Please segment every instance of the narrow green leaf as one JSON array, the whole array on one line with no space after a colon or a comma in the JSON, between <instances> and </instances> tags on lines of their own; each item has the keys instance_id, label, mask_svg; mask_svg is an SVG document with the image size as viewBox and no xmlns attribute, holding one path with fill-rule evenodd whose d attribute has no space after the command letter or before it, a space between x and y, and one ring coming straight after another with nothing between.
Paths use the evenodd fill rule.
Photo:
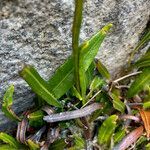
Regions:
<instances>
[{"instance_id":1,"label":"narrow green leaf","mask_svg":"<svg viewBox=\"0 0 150 150\"><path fill-rule=\"evenodd\" d=\"M105 83L104 80L97 76L96 75L92 82L90 86L90 90L93 91L99 87L99 86L103 87L101 86Z\"/></svg>"},{"instance_id":2,"label":"narrow green leaf","mask_svg":"<svg viewBox=\"0 0 150 150\"><path fill-rule=\"evenodd\" d=\"M143 57L136 62L135 62L134 66L139 67L137 68L149 67L150 65L150 47Z\"/></svg>"},{"instance_id":3,"label":"narrow green leaf","mask_svg":"<svg viewBox=\"0 0 150 150\"><path fill-rule=\"evenodd\" d=\"M54 96L59 99L62 96L72 87L74 83L74 78L73 80L74 76L73 72L74 70L73 61L72 57L69 57L65 62L65 63L60 66L56 71L53 76L52 76L48 82L49 86L49 88Z\"/></svg>"},{"instance_id":4,"label":"narrow green leaf","mask_svg":"<svg viewBox=\"0 0 150 150\"><path fill-rule=\"evenodd\" d=\"M86 74L86 86L89 87L94 77L94 73L95 65L94 61L93 61L87 70L85 74Z\"/></svg>"},{"instance_id":5,"label":"narrow green leaf","mask_svg":"<svg viewBox=\"0 0 150 150\"><path fill-rule=\"evenodd\" d=\"M79 73L79 37L80 31L82 20L82 16L83 4L83 0L75 0L75 7L74 18L73 22L72 35L72 43L73 55L74 69L75 67L74 71L75 75L74 73L75 81L75 87L77 88L78 92L80 92L80 88Z\"/></svg>"},{"instance_id":6,"label":"narrow green leaf","mask_svg":"<svg viewBox=\"0 0 150 150\"><path fill-rule=\"evenodd\" d=\"M146 140L147 142L147 138L145 136L141 136L136 142L136 146L138 149L138 146L142 145Z\"/></svg>"},{"instance_id":7,"label":"narrow green leaf","mask_svg":"<svg viewBox=\"0 0 150 150\"><path fill-rule=\"evenodd\" d=\"M12 104L13 104L13 100L14 86L13 85L9 85L11 86L7 89L5 94L4 94L2 106L2 110L7 117L11 119L16 121L20 121L20 119L14 112L11 108Z\"/></svg>"},{"instance_id":8,"label":"narrow green leaf","mask_svg":"<svg viewBox=\"0 0 150 150\"><path fill-rule=\"evenodd\" d=\"M30 150L38 150L40 148L39 144L36 143L29 139L28 138L27 143L30 148Z\"/></svg>"},{"instance_id":9,"label":"narrow green leaf","mask_svg":"<svg viewBox=\"0 0 150 150\"><path fill-rule=\"evenodd\" d=\"M143 104L143 108L146 109L150 108L150 101L145 102Z\"/></svg>"},{"instance_id":10,"label":"narrow green leaf","mask_svg":"<svg viewBox=\"0 0 150 150\"><path fill-rule=\"evenodd\" d=\"M65 139L59 139L57 140L53 143L51 144L49 149L52 150L60 150L65 149L66 145L67 147L67 142L66 144Z\"/></svg>"},{"instance_id":11,"label":"narrow green leaf","mask_svg":"<svg viewBox=\"0 0 150 150\"><path fill-rule=\"evenodd\" d=\"M114 142L115 144L121 141L123 137L124 137L126 132L125 133L125 129L120 129L122 130L117 131L114 136Z\"/></svg>"},{"instance_id":12,"label":"narrow green leaf","mask_svg":"<svg viewBox=\"0 0 150 150\"><path fill-rule=\"evenodd\" d=\"M148 143L145 148L147 149L145 150L150 150L150 143Z\"/></svg>"},{"instance_id":13,"label":"narrow green leaf","mask_svg":"<svg viewBox=\"0 0 150 150\"><path fill-rule=\"evenodd\" d=\"M39 127L43 125L44 123L43 119L44 115L44 112L42 110L38 110L28 115L27 117L29 120L29 122L30 126L37 127Z\"/></svg>"},{"instance_id":14,"label":"narrow green leaf","mask_svg":"<svg viewBox=\"0 0 150 150\"><path fill-rule=\"evenodd\" d=\"M11 136L5 133L1 132L0 133L0 140L1 140L5 143L7 143L11 146L15 148L19 148L21 144L16 140L14 140L16 139Z\"/></svg>"},{"instance_id":15,"label":"narrow green leaf","mask_svg":"<svg viewBox=\"0 0 150 150\"><path fill-rule=\"evenodd\" d=\"M116 115L113 115L111 116L105 120L99 129L98 134L98 140L99 144L108 144L110 141L112 135L116 127L116 122L118 118Z\"/></svg>"},{"instance_id":16,"label":"narrow green leaf","mask_svg":"<svg viewBox=\"0 0 150 150\"><path fill-rule=\"evenodd\" d=\"M120 100L118 96L113 93L110 94L110 95L113 100L113 107L122 113L124 113L125 109L125 104Z\"/></svg>"},{"instance_id":17,"label":"narrow green leaf","mask_svg":"<svg viewBox=\"0 0 150 150\"><path fill-rule=\"evenodd\" d=\"M102 64L100 60L97 60L96 66L98 71L104 78L109 79L110 79L110 74L106 67Z\"/></svg>"},{"instance_id":18,"label":"narrow green leaf","mask_svg":"<svg viewBox=\"0 0 150 150\"><path fill-rule=\"evenodd\" d=\"M133 59L134 54L147 42L150 40L150 29L149 29L142 38L141 40L135 48L132 53L130 58L129 63L130 64L132 59Z\"/></svg>"},{"instance_id":19,"label":"narrow green leaf","mask_svg":"<svg viewBox=\"0 0 150 150\"><path fill-rule=\"evenodd\" d=\"M42 110L38 110L28 115L28 119L31 120L38 120L44 117L44 112Z\"/></svg>"},{"instance_id":20,"label":"narrow green leaf","mask_svg":"<svg viewBox=\"0 0 150 150\"><path fill-rule=\"evenodd\" d=\"M130 99L132 97L142 90L143 90L143 88L145 85L150 83L150 67L145 68L143 69L141 74L136 77L134 81L131 85L127 93L127 95Z\"/></svg>"},{"instance_id":21,"label":"narrow green leaf","mask_svg":"<svg viewBox=\"0 0 150 150\"><path fill-rule=\"evenodd\" d=\"M54 97L49 88L49 86L47 82L41 78L41 77L38 73L34 68L35 67L33 67L29 65L26 66L21 70L20 75L30 86L34 92L42 98L49 104L57 107L61 107L60 101L59 103L55 97Z\"/></svg>"},{"instance_id":22,"label":"narrow green leaf","mask_svg":"<svg viewBox=\"0 0 150 150\"><path fill-rule=\"evenodd\" d=\"M1 144L0 146L0 150L20 150L15 148L14 147L6 144Z\"/></svg>"},{"instance_id":23,"label":"narrow green leaf","mask_svg":"<svg viewBox=\"0 0 150 150\"><path fill-rule=\"evenodd\" d=\"M74 86L73 87L71 90L72 90L72 95L79 99L80 100L82 100L82 98L80 94Z\"/></svg>"},{"instance_id":24,"label":"narrow green leaf","mask_svg":"<svg viewBox=\"0 0 150 150\"><path fill-rule=\"evenodd\" d=\"M84 139L79 135L73 135L74 137L74 144L75 142L74 148L77 149L84 149L85 147L85 139Z\"/></svg>"}]
</instances>

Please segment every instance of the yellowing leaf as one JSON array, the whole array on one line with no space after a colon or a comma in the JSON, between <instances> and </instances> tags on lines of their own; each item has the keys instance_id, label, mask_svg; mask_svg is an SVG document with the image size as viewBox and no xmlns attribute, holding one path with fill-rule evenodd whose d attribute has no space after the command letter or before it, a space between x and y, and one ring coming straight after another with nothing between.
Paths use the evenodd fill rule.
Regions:
<instances>
[{"instance_id":1,"label":"yellowing leaf","mask_svg":"<svg viewBox=\"0 0 150 150\"><path fill-rule=\"evenodd\" d=\"M146 111L141 109L139 110L142 120L143 120L145 129L147 133L147 136L149 139L150 135L150 111Z\"/></svg>"}]
</instances>

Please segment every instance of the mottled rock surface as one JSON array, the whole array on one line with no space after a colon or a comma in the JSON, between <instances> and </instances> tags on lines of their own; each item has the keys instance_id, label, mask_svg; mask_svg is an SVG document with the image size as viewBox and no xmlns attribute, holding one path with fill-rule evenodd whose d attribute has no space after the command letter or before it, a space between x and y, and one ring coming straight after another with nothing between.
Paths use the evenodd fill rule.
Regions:
<instances>
[{"instance_id":1,"label":"mottled rock surface","mask_svg":"<svg viewBox=\"0 0 150 150\"><path fill-rule=\"evenodd\" d=\"M19 67L21 62L34 65L38 69L40 73L46 80L54 71L71 53L71 30L73 13L74 7L73 0L1 0L0 3L0 100L7 86L13 83L15 86L15 91L14 100L15 98L14 111L19 112L31 106L32 106L32 99L33 95L26 83L18 76ZM143 32L149 19L150 0L86 0L84 12L84 18L81 36L81 41L82 41L88 38L94 33L108 22L112 22L114 25L112 31L103 44L98 56L109 69L113 75L119 72L120 68L125 64L130 53L136 45L142 32ZM6 124L8 121L0 111L0 130L8 128Z\"/></svg>"}]
</instances>

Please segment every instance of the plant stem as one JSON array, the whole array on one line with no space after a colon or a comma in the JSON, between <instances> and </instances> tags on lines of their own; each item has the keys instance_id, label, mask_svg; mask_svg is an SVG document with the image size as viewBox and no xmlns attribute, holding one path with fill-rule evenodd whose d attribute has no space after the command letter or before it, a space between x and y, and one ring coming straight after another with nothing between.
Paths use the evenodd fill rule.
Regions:
<instances>
[{"instance_id":1,"label":"plant stem","mask_svg":"<svg viewBox=\"0 0 150 150\"><path fill-rule=\"evenodd\" d=\"M135 72L124 76L120 78L113 81L115 83L116 83L129 77L134 76L138 74L142 73L142 71L137 71L139 72Z\"/></svg>"},{"instance_id":2,"label":"plant stem","mask_svg":"<svg viewBox=\"0 0 150 150\"><path fill-rule=\"evenodd\" d=\"M80 31L82 20L82 14L83 4L83 0L75 0L75 6L74 19L73 23L72 36L72 47L73 51L74 67L75 67L74 72L75 86L79 93L80 93L80 89L79 74L79 37Z\"/></svg>"}]
</instances>

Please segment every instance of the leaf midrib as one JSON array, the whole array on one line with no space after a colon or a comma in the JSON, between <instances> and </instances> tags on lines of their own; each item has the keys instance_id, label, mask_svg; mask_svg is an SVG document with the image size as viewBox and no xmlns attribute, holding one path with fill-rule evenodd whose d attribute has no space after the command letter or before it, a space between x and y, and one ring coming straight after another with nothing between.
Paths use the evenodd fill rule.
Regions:
<instances>
[{"instance_id":1,"label":"leaf midrib","mask_svg":"<svg viewBox=\"0 0 150 150\"><path fill-rule=\"evenodd\" d=\"M62 81L56 86L54 87L56 88L53 88L52 92L56 93L54 92L55 90L56 89L61 85L59 84L63 84L62 83L67 77L68 76L70 75L73 69L73 67L66 75L63 79L64 80L60 80Z\"/></svg>"}]
</instances>

